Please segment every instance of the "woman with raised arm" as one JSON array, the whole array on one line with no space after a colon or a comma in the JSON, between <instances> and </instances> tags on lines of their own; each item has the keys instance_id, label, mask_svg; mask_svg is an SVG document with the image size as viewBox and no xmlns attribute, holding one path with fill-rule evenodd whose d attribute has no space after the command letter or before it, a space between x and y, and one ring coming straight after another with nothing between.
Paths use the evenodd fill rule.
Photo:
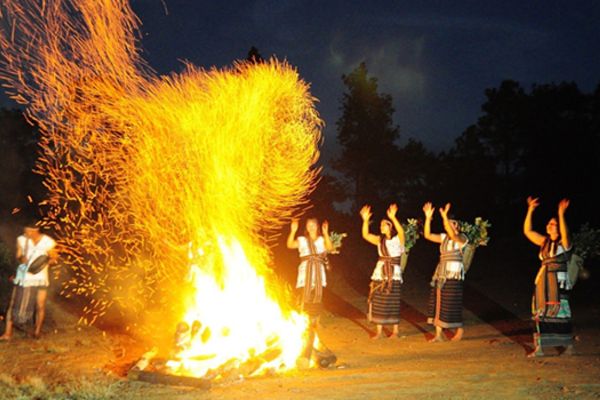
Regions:
<instances>
[{"instance_id":1,"label":"woman with raised arm","mask_svg":"<svg viewBox=\"0 0 600 400\"><path fill-rule=\"evenodd\" d=\"M523 228L525 236L533 243L540 248L539 255L541 266L535 279L535 290L532 301L532 318L535 322L536 330L533 335L534 349L528 356L530 357L543 356L543 346L565 347L565 354L573 354L573 340L571 314L569 303L569 293L572 287L567 275L567 264L572 244L565 216L565 212L569 205L569 200L564 199L559 202L558 209L558 218L551 218L546 225L546 236L532 230L532 219L534 210L539 206L538 198L527 197L528 207Z\"/></svg>"},{"instance_id":2,"label":"woman with raised arm","mask_svg":"<svg viewBox=\"0 0 600 400\"><path fill-rule=\"evenodd\" d=\"M464 333L462 312L463 308L463 283L465 274L462 251L468 240L461 231L457 220L451 219L447 216L451 206L448 202L444 208L439 209L443 222L445 233L431 233L431 221L434 213L434 209L431 203L427 202L423 208L425 216L424 231L424 237L432 242L440 244L440 258L431 282L431 289L428 310L428 323L435 326L435 336L429 342L439 342L444 340L443 329L457 329L451 340L456 341L461 340Z\"/></svg>"},{"instance_id":3,"label":"woman with raised arm","mask_svg":"<svg viewBox=\"0 0 600 400\"><path fill-rule=\"evenodd\" d=\"M380 225L380 236L376 235L369 232L369 223L372 215L370 206L365 205L360 212L363 221L362 228L362 236L368 242L378 247L379 258L371 277L370 291L368 300L369 310L369 320L376 324L376 333L373 339L382 338L384 325L393 325L391 338L398 338L399 330L401 295L402 273L400 259L404 251L405 239L404 231L396 216L398 208L396 204L391 204L386 212L389 219L382 219ZM398 233L394 235L394 229Z\"/></svg>"},{"instance_id":4,"label":"woman with raised arm","mask_svg":"<svg viewBox=\"0 0 600 400\"><path fill-rule=\"evenodd\" d=\"M322 304L323 288L327 286L326 275L326 271L328 267L327 253L333 250L333 245L330 239L328 222L324 221L320 228L317 218L309 218L306 222L304 234L295 238L299 225L298 219L293 219L291 223L289 235L287 241L287 247L291 249L298 249L301 261L298 270L296 287L301 290L302 306L302 310L308 314L316 323L322 310Z\"/></svg>"}]
</instances>

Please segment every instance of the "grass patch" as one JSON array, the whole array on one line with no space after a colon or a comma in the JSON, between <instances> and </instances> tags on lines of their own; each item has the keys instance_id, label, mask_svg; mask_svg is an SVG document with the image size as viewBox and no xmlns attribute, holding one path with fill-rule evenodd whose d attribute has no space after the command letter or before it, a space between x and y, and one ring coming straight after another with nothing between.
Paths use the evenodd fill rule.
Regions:
<instances>
[{"instance_id":1,"label":"grass patch","mask_svg":"<svg viewBox=\"0 0 600 400\"><path fill-rule=\"evenodd\" d=\"M49 400L101 400L117 398L117 389L120 383L113 381L93 381L88 379L50 384L46 384L40 377L27 377L19 378L4 374L0 374L0 398L5 399L32 400L30 399Z\"/></svg>"}]
</instances>

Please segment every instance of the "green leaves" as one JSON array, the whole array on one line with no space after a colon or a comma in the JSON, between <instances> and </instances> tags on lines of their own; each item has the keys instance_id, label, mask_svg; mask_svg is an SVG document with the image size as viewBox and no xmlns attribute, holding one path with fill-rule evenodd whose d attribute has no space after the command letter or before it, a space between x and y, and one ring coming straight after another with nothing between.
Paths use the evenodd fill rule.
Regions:
<instances>
[{"instance_id":1,"label":"green leaves","mask_svg":"<svg viewBox=\"0 0 600 400\"><path fill-rule=\"evenodd\" d=\"M600 229L595 229L589 226L587 222L582 225L579 231L573 235L573 246L575 253L584 259L600 257Z\"/></svg>"},{"instance_id":2,"label":"green leaves","mask_svg":"<svg viewBox=\"0 0 600 400\"><path fill-rule=\"evenodd\" d=\"M406 223L403 223L402 226L404 230L405 236L405 251L408 253L413 246L420 237L421 228L421 224L419 220L409 218Z\"/></svg>"},{"instance_id":3,"label":"green leaves","mask_svg":"<svg viewBox=\"0 0 600 400\"><path fill-rule=\"evenodd\" d=\"M339 233L332 231L329 235L331 241L334 248L330 253L331 254L339 254L342 243L343 238L347 237L347 233Z\"/></svg>"},{"instance_id":4,"label":"green leaves","mask_svg":"<svg viewBox=\"0 0 600 400\"><path fill-rule=\"evenodd\" d=\"M488 220L484 220L480 217L476 217L473 224L469 223L465 221L459 221L459 225L461 232L467 236L469 243L475 246L483 246L488 244L490 238L488 235L488 229L491 225Z\"/></svg>"}]
</instances>

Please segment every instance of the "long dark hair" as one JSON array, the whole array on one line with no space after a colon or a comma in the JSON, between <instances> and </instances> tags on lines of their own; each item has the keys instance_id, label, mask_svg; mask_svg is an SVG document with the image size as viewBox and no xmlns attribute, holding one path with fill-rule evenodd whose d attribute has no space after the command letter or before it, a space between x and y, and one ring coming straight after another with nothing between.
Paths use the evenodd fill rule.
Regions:
<instances>
[{"instance_id":1,"label":"long dark hair","mask_svg":"<svg viewBox=\"0 0 600 400\"><path fill-rule=\"evenodd\" d=\"M390 227L390 239L397 235L398 233L395 228L394 224L392 222L385 218L382 218L380 222L386 222ZM380 234L381 238L386 239L386 235L382 233Z\"/></svg>"}]
</instances>

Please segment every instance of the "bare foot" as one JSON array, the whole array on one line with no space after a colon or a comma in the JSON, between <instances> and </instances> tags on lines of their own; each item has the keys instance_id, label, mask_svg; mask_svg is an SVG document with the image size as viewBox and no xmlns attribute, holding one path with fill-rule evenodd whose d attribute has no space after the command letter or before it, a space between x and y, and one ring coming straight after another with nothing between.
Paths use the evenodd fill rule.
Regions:
<instances>
[{"instance_id":1,"label":"bare foot","mask_svg":"<svg viewBox=\"0 0 600 400\"><path fill-rule=\"evenodd\" d=\"M535 350L527 354L527 358L530 358L543 357L544 355L543 351L540 349L535 349Z\"/></svg>"},{"instance_id":2,"label":"bare foot","mask_svg":"<svg viewBox=\"0 0 600 400\"><path fill-rule=\"evenodd\" d=\"M428 340L429 343L441 342L446 341L442 338L444 337L438 336L434 336L433 338Z\"/></svg>"},{"instance_id":3,"label":"bare foot","mask_svg":"<svg viewBox=\"0 0 600 400\"><path fill-rule=\"evenodd\" d=\"M462 338L464 333L464 329L462 328L457 328L455 335L451 338L451 341L460 341Z\"/></svg>"},{"instance_id":4,"label":"bare foot","mask_svg":"<svg viewBox=\"0 0 600 400\"><path fill-rule=\"evenodd\" d=\"M3 335L1 336L0 337L0 341L8 341L12 339L12 336L10 335Z\"/></svg>"},{"instance_id":5,"label":"bare foot","mask_svg":"<svg viewBox=\"0 0 600 400\"><path fill-rule=\"evenodd\" d=\"M393 333L389 336L387 337L390 339L395 339L399 338L399 333Z\"/></svg>"},{"instance_id":6,"label":"bare foot","mask_svg":"<svg viewBox=\"0 0 600 400\"><path fill-rule=\"evenodd\" d=\"M378 333L371 337L372 340L377 340L383 337L384 336L380 333Z\"/></svg>"},{"instance_id":7,"label":"bare foot","mask_svg":"<svg viewBox=\"0 0 600 400\"><path fill-rule=\"evenodd\" d=\"M561 355L563 354L568 356L572 356L577 354L577 352L575 350L573 345L568 345L570 346L567 346Z\"/></svg>"}]
</instances>

